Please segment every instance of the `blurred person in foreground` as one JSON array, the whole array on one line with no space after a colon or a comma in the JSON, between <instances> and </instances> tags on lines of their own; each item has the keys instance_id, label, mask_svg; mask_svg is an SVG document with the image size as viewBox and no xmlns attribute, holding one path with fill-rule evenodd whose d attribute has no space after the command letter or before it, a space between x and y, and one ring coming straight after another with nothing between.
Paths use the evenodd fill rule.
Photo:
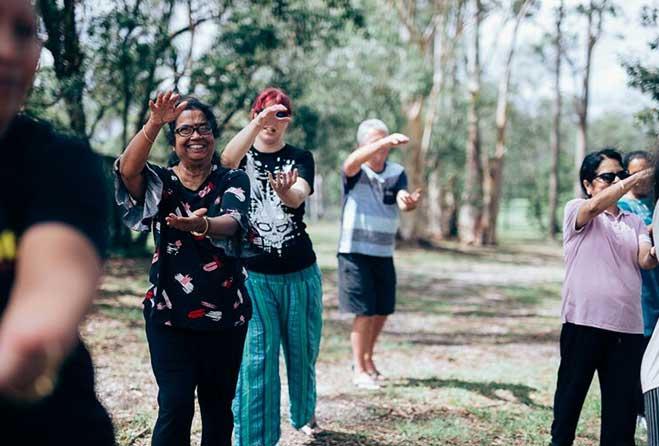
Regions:
<instances>
[{"instance_id":1,"label":"blurred person in foreground","mask_svg":"<svg viewBox=\"0 0 659 446\"><path fill-rule=\"evenodd\" d=\"M78 336L78 326L96 293L101 271L101 261L106 243L107 199L99 161L86 143L56 134L48 125L19 113L32 83L42 46L37 36L37 16L30 0L1 0L0 5L0 149L3 158L0 164L0 315L0 428L3 445L114 445L112 424L106 412L96 398L91 358Z\"/></svg>"},{"instance_id":2,"label":"blurred person in foreground","mask_svg":"<svg viewBox=\"0 0 659 446\"><path fill-rule=\"evenodd\" d=\"M341 311L355 314L350 338L352 347L354 372L353 383L357 388L378 389L384 377L374 363L374 347L388 316L394 313L395 305L396 277L393 258L400 211L407 212L415 209L421 198L420 189L410 194L407 190L407 179L403 166L388 160L389 150L407 143L410 138L398 133L390 134L386 125L379 119L369 119L361 123L357 132L358 148L353 151L343 163L342 174L344 188L341 227L338 251L339 297Z\"/></svg>"},{"instance_id":3,"label":"blurred person in foreground","mask_svg":"<svg viewBox=\"0 0 659 446\"><path fill-rule=\"evenodd\" d=\"M641 218L618 207L619 199L652 176L652 169L646 169L630 176L622 166L622 158L619 152L609 147L589 154L583 160L580 170L580 183L586 198L575 198L565 205L563 228L564 255L566 266L562 295L560 350L560 361L553 410L554 416L551 428L552 446L568 446L573 444L582 407L595 372L598 374L601 392L601 423L600 446L634 446L637 409L637 392L643 346L643 321L641 309L641 269L656 268L657 261L646 226Z\"/></svg>"}]
</instances>

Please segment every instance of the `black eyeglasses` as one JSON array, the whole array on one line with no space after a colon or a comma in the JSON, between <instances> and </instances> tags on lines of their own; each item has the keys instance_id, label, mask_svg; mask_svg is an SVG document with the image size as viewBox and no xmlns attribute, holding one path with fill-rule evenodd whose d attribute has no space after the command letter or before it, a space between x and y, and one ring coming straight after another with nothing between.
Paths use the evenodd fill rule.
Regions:
<instances>
[{"instance_id":1,"label":"black eyeglasses","mask_svg":"<svg viewBox=\"0 0 659 446\"><path fill-rule=\"evenodd\" d=\"M616 177L622 180L627 179L630 175L627 170L621 170L617 172L605 172L598 175L593 179L599 179L604 182L610 184L614 182Z\"/></svg>"},{"instance_id":2,"label":"black eyeglasses","mask_svg":"<svg viewBox=\"0 0 659 446\"><path fill-rule=\"evenodd\" d=\"M212 129L210 125L206 123L201 124L194 126L184 125L174 130L174 132L178 135L182 137L188 137L192 136L195 131L195 129L200 136L204 136L208 135L212 133Z\"/></svg>"}]
</instances>

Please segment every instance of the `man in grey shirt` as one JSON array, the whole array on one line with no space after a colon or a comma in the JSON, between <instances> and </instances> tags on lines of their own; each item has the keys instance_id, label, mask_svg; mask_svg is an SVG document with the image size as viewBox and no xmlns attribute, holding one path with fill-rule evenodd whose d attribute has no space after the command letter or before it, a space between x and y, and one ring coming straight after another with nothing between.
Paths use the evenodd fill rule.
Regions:
<instances>
[{"instance_id":1,"label":"man in grey shirt","mask_svg":"<svg viewBox=\"0 0 659 446\"><path fill-rule=\"evenodd\" d=\"M390 134L386 125L378 119L369 119L360 124L357 134L359 147L350 154L343 164L342 173L344 188L342 219L338 253L339 271L339 297L341 310L355 314L351 335L354 370L353 382L358 388L373 389L379 388L378 382L384 379L373 362L374 346L388 316L394 312L396 279L393 258L395 236L399 226L399 212L415 209L421 197L421 191L407 192L407 178L402 165L387 160L390 149L409 142L409 137L398 133Z\"/></svg>"}]
</instances>

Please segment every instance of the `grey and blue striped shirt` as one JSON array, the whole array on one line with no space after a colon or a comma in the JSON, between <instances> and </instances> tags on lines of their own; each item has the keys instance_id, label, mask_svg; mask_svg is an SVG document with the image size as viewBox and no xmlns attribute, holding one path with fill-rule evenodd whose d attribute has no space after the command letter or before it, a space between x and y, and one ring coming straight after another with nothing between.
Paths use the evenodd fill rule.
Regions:
<instances>
[{"instance_id":1,"label":"grey and blue striped shirt","mask_svg":"<svg viewBox=\"0 0 659 446\"><path fill-rule=\"evenodd\" d=\"M342 218L338 253L356 253L381 257L392 257L395 245L395 236L399 226L399 211L396 200L396 194L407 187L407 178L402 165L387 161L384 170L380 172L375 172L365 164L361 165L361 170L354 177L343 177L344 188Z\"/></svg>"}]
</instances>

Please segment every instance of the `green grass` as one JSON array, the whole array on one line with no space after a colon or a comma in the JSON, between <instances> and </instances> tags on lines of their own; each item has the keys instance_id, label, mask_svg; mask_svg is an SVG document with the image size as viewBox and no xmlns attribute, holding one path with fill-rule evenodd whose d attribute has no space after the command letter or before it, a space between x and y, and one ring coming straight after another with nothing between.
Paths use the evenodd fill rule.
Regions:
<instances>
[{"instance_id":1,"label":"green grass","mask_svg":"<svg viewBox=\"0 0 659 446\"><path fill-rule=\"evenodd\" d=\"M354 389L351 384L351 354L349 340L352 317L338 312L336 263L337 224L313 222L308 226L323 274L324 296L324 329L318 365L318 419L326 431L312 441L287 427L287 395L283 392L281 446L396 446L483 445L544 446L548 444L557 369L562 258L559 245L532 238L504 239L497 249L464 249L453 243L444 243L437 250L407 249L397 251L398 290L397 311L390 319L378 343L376 362L390 378L385 388L375 392ZM156 392L143 331L140 304L145 288L149 260L112 260L99 298L83 332L96 358L99 393L115 418L119 445L147 446L156 412ZM583 410L575 445L596 446L599 442L599 387L595 378ZM200 438L198 417L193 428L193 445ZM645 445L642 432L638 434L637 446ZM282 380L286 376L282 361Z\"/></svg>"}]
</instances>

